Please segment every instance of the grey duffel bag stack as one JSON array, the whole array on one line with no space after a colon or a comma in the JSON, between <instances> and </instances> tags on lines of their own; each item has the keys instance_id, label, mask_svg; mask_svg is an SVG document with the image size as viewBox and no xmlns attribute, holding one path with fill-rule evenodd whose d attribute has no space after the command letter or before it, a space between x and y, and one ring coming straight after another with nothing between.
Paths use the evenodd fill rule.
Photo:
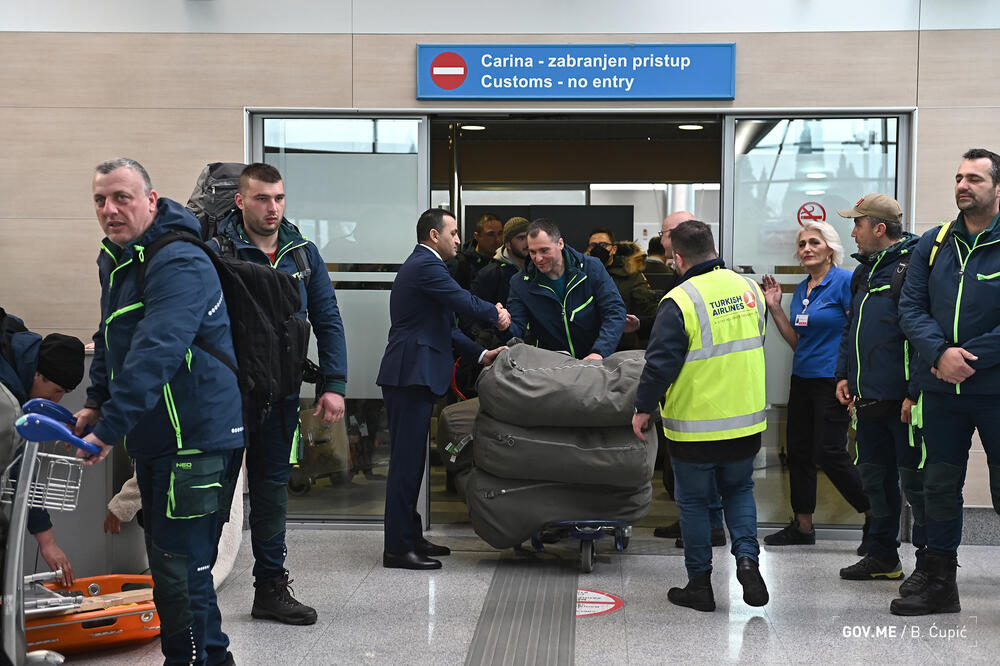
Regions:
<instances>
[{"instance_id":1,"label":"grey duffel bag stack","mask_svg":"<svg viewBox=\"0 0 1000 666\"><path fill-rule=\"evenodd\" d=\"M465 499L465 489L469 473L473 465L473 454L472 449L473 427L479 411L479 398L474 398L446 406L439 414L436 439L437 446L446 469L453 474L456 491L460 498Z\"/></svg>"},{"instance_id":2,"label":"grey duffel bag stack","mask_svg":"<svg viewBox=\"0 0 1000 666\"><path fill-rule=\"evenodd\" d=\"M483 370L477 386L481 408L473 427L472 453L475 465L463 484L471 521L476 533L493 547L507 548L524 542L550 522L572 520L638 521L648 510L652 494L651 481L656 453L655 437L644 443L633 434L631 426L634 397L644 362L642 350L617 353L601 361L582 361L565 355L520 344L501 353L491 367Z\"/></svg>"}]
</instances>

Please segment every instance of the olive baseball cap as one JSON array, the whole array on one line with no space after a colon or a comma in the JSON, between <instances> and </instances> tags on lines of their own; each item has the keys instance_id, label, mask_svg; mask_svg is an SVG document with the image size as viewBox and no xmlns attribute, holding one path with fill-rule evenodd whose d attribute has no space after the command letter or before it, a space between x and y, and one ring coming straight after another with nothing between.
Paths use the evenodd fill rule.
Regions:
<instances>
[{"instance_id":1,"label":"olive baseball cap","mask_svg":"<svg viewBox=\"0 0 1000 666\"><path fill-rule=\"evenodd\" d=\"M846 218L856 218L870 216L896 222L901 222L902 211L899 203L889 195L876 193L863 196L852 209L838 210L840 216Z\"/></svg>"}]
</instances>

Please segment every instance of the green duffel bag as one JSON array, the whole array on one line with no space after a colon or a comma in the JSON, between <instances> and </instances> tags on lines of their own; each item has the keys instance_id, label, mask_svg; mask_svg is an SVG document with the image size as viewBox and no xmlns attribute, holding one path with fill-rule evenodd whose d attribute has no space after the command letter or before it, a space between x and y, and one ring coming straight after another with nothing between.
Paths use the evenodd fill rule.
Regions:
<instances>
[{"instance_id":1,"label":"green duffel bag","mask_svg":"<svg viewBox=\"0 0 1000 666\"><path fill-rule=\"evenodd\" d=\"M534 426L526 427L502 422L483 412L475 420L473 440L473 457L476 467L499 477L611 486L635 489L650 481L653 474L657 448L655 432L645 442L636 437L630 425L586 428Z\"/></svg>"},{"instance_id":2,"label":"green duffel bag","mask_svg":"<svg viewBox=\"0 0 1000 666\"><path fill-rule=\"evenodd\" d=\"M493 547L501 549L516 546L524 542L549 523L557 521L588 520L624 521L628 524L637 523L648 511L652 497L652 486L648 481L639 488L627 489L597 485L571 484L549 481L517 480L500 478L474 467L466 483L466 501L472 525L476 534Z\"/></svg>"},{"instance_id":3,"label":"green duffel bag","mask_svg":"<svg viewBox=\"0 0 1000 666\"><path fill-rule=\"evenodd\" d=\"M472 441L473 437L473 429L480 407L480 402L478 397L446 406L441 411L438 420L436 444L446 468L454 472L470 469L473 463Z\"/></svg>"},{"instance_id":4,"label":"green duffel bag","mask_svg":"<svg viewBox=\"0 0 1000 666\"><path fill-rule=\"evenodd\" d=\"M493 363L482 371L476 384L482 410L500 421L526 426L600 427L630 424L634 411L634 401L639 380L645 363L643 350L618 352L602 360L584 361L567 355L522 344L517 344L501 352Z\"/></svg>"}]
</instances>

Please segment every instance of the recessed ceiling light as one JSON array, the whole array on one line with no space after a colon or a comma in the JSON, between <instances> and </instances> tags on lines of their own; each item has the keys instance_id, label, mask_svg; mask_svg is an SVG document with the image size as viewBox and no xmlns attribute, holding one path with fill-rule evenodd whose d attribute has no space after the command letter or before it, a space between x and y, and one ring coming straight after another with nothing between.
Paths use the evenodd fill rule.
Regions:
<instances>
[{"instance_id":1,"label":"recessed ceiling light","mask_svg":"<svg viewBox=\"0 0 1000 666\"><path fill-rule=\"evenodd\" d=\"M678 125L678 129L682 130L693 131L702 130L704 126L697 124L681 124L683 125Z\"/></svg>"},{"instance_id":2,"label":"recessed ceiling light","mask_svg":"<svg viewBox=\"0 0 1000 666\"><path fill-rule=\"evenodd\" d=\"M459 127L464 130L475 131L482 131L486 129L486 127L482 125L468 124L463 124Z\"/></svg>"},{"instance_id":3,"label":"recessed ceiling light","mask_svg":"<svg viewBox=\"0 0 1000 666\"><path fill-rule=\"evenodd\" d=\"M827 192L824 190L805 190L805 195L815 196L823 195Z\"/></svg>"},{"instance_id":4,"label":"recessed ceiling light","mask_svg":"<svg viewBox=\"0 0 1000 666\"><path fill-rule=\"evenodd\" d=\"M824 179L828 176L824 173L819 172L810 173L806 174L806 177L812 179Z\"/></svg>"}]
</instances>

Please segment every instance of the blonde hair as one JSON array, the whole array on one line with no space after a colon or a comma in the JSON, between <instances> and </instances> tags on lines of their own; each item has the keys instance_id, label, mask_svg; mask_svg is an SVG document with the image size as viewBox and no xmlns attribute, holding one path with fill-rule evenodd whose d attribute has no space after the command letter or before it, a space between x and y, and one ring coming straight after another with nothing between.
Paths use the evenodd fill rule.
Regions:
<instances>
[{"instance_id":1,"label":"blonde hair","mask_svg":"<svg viewBox=\"0 0 1000 666\"><path fill-rule=\"evenodd\" d=\"M804 224L802 229L798 233L796 237L796 256L798 256L797 246L802 234L808 231L813 231L817 232L833 252L833 265L840 266L844 258L844 249L839 235L833 226L827 222L811 221Z\"/></svg>"}]
</instances>

